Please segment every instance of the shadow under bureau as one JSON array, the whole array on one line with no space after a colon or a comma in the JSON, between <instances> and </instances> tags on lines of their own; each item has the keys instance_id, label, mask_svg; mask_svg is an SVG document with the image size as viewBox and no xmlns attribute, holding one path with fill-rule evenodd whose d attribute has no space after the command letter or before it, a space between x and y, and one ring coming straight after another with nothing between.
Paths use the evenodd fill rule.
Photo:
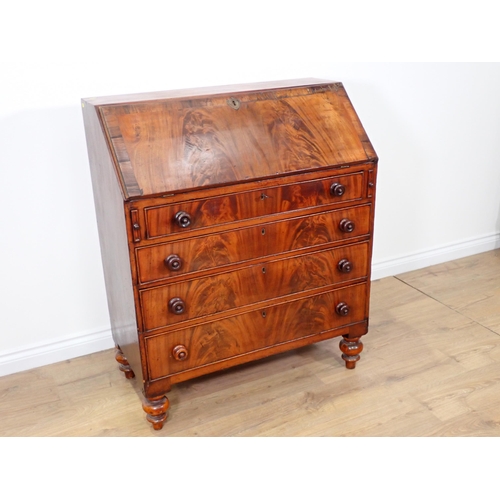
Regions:
<instances>
[{"instance_id":1,"label":"shadow under bureau","mask_svg":"<svg viewBox=\"0 0 500 500\"><path fill-rule=\"evenodd\" d=\"M142 377L145 413L155 429L161 429L167 417L171 384L340 335L340 349L347 368L354 368L362 348L360 337L367 333L377 157L342 84L314 79L299 80L85 99L82 103L109 310L117 361L127 378Z\"/></svg>"}]
</instances>

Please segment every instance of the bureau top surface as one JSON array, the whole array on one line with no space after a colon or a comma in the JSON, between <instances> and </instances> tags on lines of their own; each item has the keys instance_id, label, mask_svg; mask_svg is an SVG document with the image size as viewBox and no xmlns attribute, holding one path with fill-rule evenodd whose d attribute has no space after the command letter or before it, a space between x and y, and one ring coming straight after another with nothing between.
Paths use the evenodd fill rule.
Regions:
<instances>
[{"instance_id":1,"label":"bureau top surface","mask_svg":"<svg viewBox=\"0 0 500 500\"><path fill-rule=\"evenodd\" d=\"M102 130L109 147L125 199L186 191L205 187L238 183L356 162L376 160L376 155L342 84L335 82L308 79L302 80L187 90L171 91L102 98L83 99L83 105L95 106L102 125Z\"/></svg>"}]
</instances>

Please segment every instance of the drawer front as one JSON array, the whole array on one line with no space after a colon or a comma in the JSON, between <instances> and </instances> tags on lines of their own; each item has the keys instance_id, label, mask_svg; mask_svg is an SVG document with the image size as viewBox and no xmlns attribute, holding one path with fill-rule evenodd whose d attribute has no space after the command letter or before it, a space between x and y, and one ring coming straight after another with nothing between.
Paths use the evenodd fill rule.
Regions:
<instances>
[{"instance_id":1,"label":"drawer front","mask_svg":"<svg viewBox=\"0 0 500 500\"><path fill-rule=\"evenodd\" d=\"M155 288L140 291L144 328L148 331L191 319L221 312L264 301L355 279L367 278L368 242L312 253L292 258L264 262L233 271Z\"/></svg>"},{"instance_id":2,"label":"drawer front","mask_svg":"<svg viewBox=\"0 0 500 500\"><path fill-rule=\"evenodd\" d=\"M188 273L205 270L295 250L307 248L370 234L370 205L363 205L353 208L326 212L314 215L294 218L283 221L259 225L213 235L187 239L160 245L136 249L139 283L144 284ZM347 222L353 223L352 232Z\"/></svg>"},{"instance_id":3,"label":"drawer front","mask_svg":"<svg viewBox=\"0 0 500 500\"><path fill-rule=\"evenodd\" d=\"M271 188L266 188L230 195L208 198L197 201L145 209L146 226L148 238L162 237L174 233L181 233L205 227L221 225L237 221L305 208L340 202L351 201L362 198L363 186L363 172L353 174L343 175Z\"/></svg>"},{"instance_id":4,"label":"drawer front","mask_svg":"<svg viewBox=\"0 0 500 500\"><path fill-rule=\"evenodd\" d=\"M272 307L258 310L186 329L145 338L149 375L151 380L199 367L283 343L317 334L364 320L366 315L367 285L363 284L340 289L330 292ZM348 311L347 315L341 315L335 311L343 304L347 305Z\"/></svg>"}]
</instances>

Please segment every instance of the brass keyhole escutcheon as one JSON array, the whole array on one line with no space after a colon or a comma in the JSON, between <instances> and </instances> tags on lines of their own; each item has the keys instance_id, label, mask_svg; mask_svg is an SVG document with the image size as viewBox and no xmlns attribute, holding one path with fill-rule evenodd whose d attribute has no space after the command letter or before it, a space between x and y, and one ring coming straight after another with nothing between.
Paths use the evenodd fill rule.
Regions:
<instances>
[{"instance_id":1,"label":"brass keyhole escutcheon","mask_svg":"<svg viewBox=\"0 0 500 500\"><path fill-rule=\"evenodd\" d=\"M241 104L239 100L233 97L232 97L227 100L227 104L232 108L236 110L238 110L239 109Z\"/></svg>"}]
</instances>

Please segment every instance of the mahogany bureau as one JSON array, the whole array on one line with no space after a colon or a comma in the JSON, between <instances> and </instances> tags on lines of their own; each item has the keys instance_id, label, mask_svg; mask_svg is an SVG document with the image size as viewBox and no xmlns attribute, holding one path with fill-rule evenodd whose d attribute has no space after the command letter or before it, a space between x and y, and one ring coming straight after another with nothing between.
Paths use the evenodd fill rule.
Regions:
<instances>
[{"instance_id":1,"label":"mahogany bureau","mask_svg":"<svg viewBox=\"0 0 500 500\"><path fill-rule=\"evenodd\" d=\"M363 346L359 338L367 332L377 156L341 83L311 79L87 99L82 102L108 303L117 361L127 377L142 376L145 413L155 429L161 429L166 418L171 384L337 336L346 368L354 368Z\"/></svg>"}]
</instances>

